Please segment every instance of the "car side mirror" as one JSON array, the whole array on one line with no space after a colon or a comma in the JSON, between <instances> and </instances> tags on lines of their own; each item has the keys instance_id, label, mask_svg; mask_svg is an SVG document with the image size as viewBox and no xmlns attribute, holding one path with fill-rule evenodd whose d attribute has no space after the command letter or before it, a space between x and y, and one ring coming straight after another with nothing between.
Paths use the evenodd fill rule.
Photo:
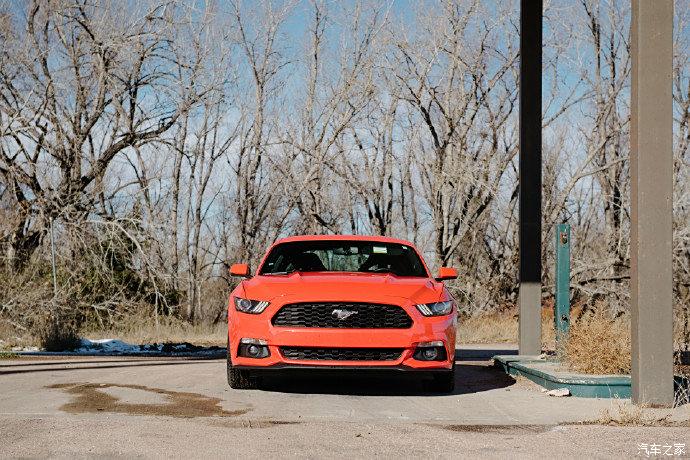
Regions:
<instances>
[{"instance_id":1,"label":"car side mirror","mask_svg":"<svg viewBox=\"0 0 690 460\"><path fill-rule=\"evenodd\" d=\"M446 280L457 279L458 277L458 273L456 269L449 267L441 267L439 270L437 277L435 277L436 282L437 281L442 281Z\"/></svg>"},{"instance_id":2,"label":"car side mirror","mask_svg":"<svg viewBox=\"0 0 690 460\"><path fill-rule=\"evenodd\" d=\"M234 264L230 267L229 272L231 276L243 277L247 278L250 277L249 268L248 264Z\"/></svg>"}]
</instances>

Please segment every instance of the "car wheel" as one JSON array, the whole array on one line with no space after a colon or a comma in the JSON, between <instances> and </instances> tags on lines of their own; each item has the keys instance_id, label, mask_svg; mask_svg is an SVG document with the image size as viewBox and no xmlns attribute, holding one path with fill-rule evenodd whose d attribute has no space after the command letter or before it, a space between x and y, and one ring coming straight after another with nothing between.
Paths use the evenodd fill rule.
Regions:
<instances>
[{"instance_id":1,"label":"car wheel","mask_svg":"<svg viewBox=\"0 0 690 460\"><path fill-rule=\"evenodd\" d=\"M432 379L432 389L434 392L445 393L450 393L454 391L455 387L455 364L453 364L452 370L445 372L437 372L433 373Z\"/></svg>"},{"instance_id":2,"label":"car wheel","mask_svg":"<svg viewBox=\"0 0 690 460\"><path fill-rule=\"evenodd\" d=\"M257 385L256 379L251 376L250 371L234 368L232 365L229 346L228 345L227 356L227 380L230 387L234 389L255 389Z\"/></svg>"}]
</instances>

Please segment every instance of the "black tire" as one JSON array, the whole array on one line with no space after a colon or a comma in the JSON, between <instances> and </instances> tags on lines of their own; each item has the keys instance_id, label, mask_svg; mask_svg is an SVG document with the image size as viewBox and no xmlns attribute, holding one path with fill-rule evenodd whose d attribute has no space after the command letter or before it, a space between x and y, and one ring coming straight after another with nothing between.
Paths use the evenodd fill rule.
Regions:
<instances>
[{"instance_id":1,"label":"black tire","mask_svg":"<svg viewBox=\"0 0 690 460\"><path fill-rule=\"evenodd\" d=\"M232 365L229 346L228 345L227 356L227 380L230 387L234 389L254 389L257 387L257 383L256 379L252 377L250 371L234 368Z\"/></svg>"},{"instance_id":2,"label":"black tire","mask_svg":"<svg viewBox=\"0 0 690 460\"><path fill-rule=\"evenodd\" d=\"M431 387L432 391L440 393L452 393L455 388L455 364L450 371L438 372L433 373L432 378Z\"/></svg>"}]
</instances>

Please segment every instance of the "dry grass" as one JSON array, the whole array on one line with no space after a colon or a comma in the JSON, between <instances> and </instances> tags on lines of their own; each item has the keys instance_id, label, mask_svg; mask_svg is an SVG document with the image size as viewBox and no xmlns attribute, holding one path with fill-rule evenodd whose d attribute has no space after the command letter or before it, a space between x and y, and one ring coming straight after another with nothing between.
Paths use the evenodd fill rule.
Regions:
<instances>
[{"instance_id":1,"label":"dry grass","mask_svg":"<svg viewBox=\"0 0 690 460\"><path fill-rule=\"evenodd\" d=\"M557 350L567 367L573 371L591 374L629 374L631 364L630 343L630 324L626 316L614 318L608 314L604 308L598 308L592 313L586 313L580 320L573 323L570 330L570 337L561 350ZM478 316L461 318L458 327L458 338L460 343L516 343L518 339L518 316L513 312L504 312ZM546 305L542 310L542 343L545 350L556 350L552 307ZM573 311L574 318L578 311Z\"/></svg>"},{"instance_id":2,"label":"dry grass","mask_svg":"<svg viewBox=\"0 0 690 460\"><path fill-rule=\"evenodd\" d=\"M458 326L458 341L461 343L518 343L518 315L513 311L494 313L460 318ZM545 349L553 349L555 345L555 335L553 327L553 313L550 308L546 307L542 309L542 342Z\"/></svg>"},{"instance_id":3,"label":"dry grass","mask_svg":"<svg viewBox=\"0 0 690 460\"><path fill-rule=\"evenodd\" d=\"M570 335L564 346L559 352L565 364L573 371L589 374L626 374L630 373L631 361L630 325L626 317L613 318L602 308L598 308L594 312L585 314L580 320L573 323L570 329Z\"/></svg>"},{"instance_id":4,"label":"dry grass","mask_svg":"<svg viewBox=\"0 0 690 460\"><path fill-rule=\"evenodd\" d=\"M21 347L33 345L34 340L25 328L20 328L4 319L0 319L0 350L9 350L14 347Z\"/></svg>"},{"instance_id":5,"label":"dry grass","mask_svg":"<svg viewBox=\"0 0 690 460\"><path fill-rule=\"evenodd\" d=\"M596 422L598 424L607 425L630 426L635 426L644 425L646 420L645 419L642 407L628 403L622 403L618 402L616 410L612 411L608 409L603 410L599 418Z\"/></svg>"},{"instance_id":6,"label":"dry grass","mask_svg":"<svg viewBox=\"0 0 690 460\"><path fill-rule=\"evenodd\" d=\"M584 424L596 424L616 426L643 426L666 427L686 427L690 426L690 420L687 416L687 413L678 407L672 409L652 408L645 405L635 405L628 401L618 401L610 409L606 409L602 411L598 419L587 422Z\"/></svg>"},{"instance_id":7,"label":"dry grass","mask_svg":"<svg viewBox=\"0 0 690 460\"><path fill-rule=\"evenodd\" d=\"M518 339L518 319L511 313L496 313L484 315L459 318L458 329L458 341L461 343L516 343Z\"/></svg>"},{"instance_id":8,"label":"dry grass","mask_svg":"<svg viewBox=\"0 0 690 460\"><path fill-rule=\"evenodd\" d=\"M108 329L91 328L82 331L81 335L90 339L111 338L116 338L132 344L144 344L170 342L186 342L202 346L226 346L227 337L227 323L223 322L214 325L202 324L193 325L185 321L175 318L161 318L157 326L154 318L146 317L131 317L124 321L120 321L116 327Z\"/></svg>"},{"instance_id":9,"label":"dry grass","mask_svg":"<svg viewBox=\"0 0 690 460\"><path fill-rule=\"evenodd\" d=\"M593 313L585 314L583 318L572 325L570 340L558 353L568 368L574 371L595 374L627 374L630 369L630 326L627 316L613 318L607 314L605 308L599 308ZM79 330L79 335L90 339L115 338L134 344L185 342L203 346L224 346L226 342L227 325L224 321L214 325L204 324L194 325L177 318L161 317L158 325L153 317L143 315L137 316L122 316L114 321L115 327L104 329L93 322ZM458 343L518 343L518 316L516 310L508 310L503 312L460 318L458 328ZM8 350L15 346L41 346L41 338L36 335L36 327L31 331L19 329L6 320L0 322L0 349ZM542 342L545 350L555 350L555 336L553 326L553 313L550 305L546 304L542 310ZM690 367L676 363L676 374L690 376ZM580 313L575 308L573 317ZM54 332L60 328L48 327Z\"/></svg>"}]
</instances>

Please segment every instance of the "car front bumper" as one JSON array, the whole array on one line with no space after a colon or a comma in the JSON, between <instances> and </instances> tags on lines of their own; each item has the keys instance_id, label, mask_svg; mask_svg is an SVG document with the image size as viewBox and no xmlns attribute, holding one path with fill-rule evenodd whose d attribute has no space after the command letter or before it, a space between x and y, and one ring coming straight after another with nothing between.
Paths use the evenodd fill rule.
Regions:
<instances>
[{"instance_id":1,"label":"car front bumper","mask_svg":"<svg viewBox=\"0 0 690 460\"><path fill-rule=\"evenodd\" d=\"M451 370L454 361L457 320L455 310L450 315L439 317L423 317L412 304L403 306L414 322L408 329L340 329L316 328L276 327L271 324L271 319L277 308L273 308L259 315L252 315L230 310L228 335L232 365L239 368L268 369L302 368L333 369L427 370ZM403 351L397 359L388 361L301 360L287 358L280 351L280 347L301 347L334 349L341 348L399 348ZM413 357L419 343L441 341L446 351L446 359L438 361L424 361ZM243 338L259 339L266 342L270 355L264 358L251 358L237 355L240 342Z\"/></svg>"}]
</instances>

